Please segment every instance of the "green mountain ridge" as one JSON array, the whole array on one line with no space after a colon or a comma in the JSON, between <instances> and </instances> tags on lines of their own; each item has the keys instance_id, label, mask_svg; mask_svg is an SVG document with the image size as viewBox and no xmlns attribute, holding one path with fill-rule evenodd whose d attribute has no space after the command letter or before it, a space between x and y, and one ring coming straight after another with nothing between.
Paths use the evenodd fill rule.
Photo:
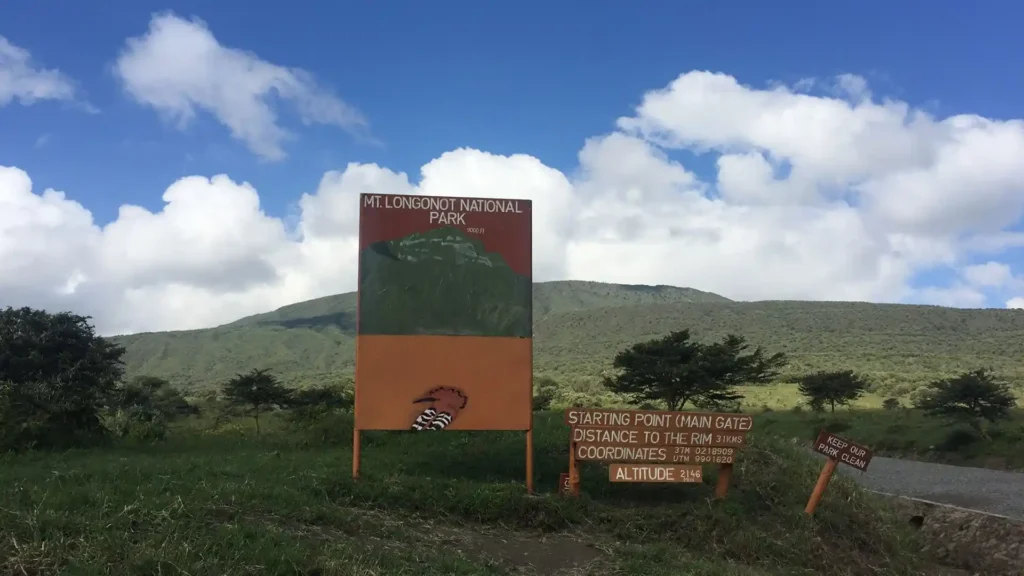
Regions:
<instances>
[{"instance_id":1,"label":"green mountain ridge","mask_svg":"<svg viewBox=\"0 0 1024 576\"><path fill-rule=\"evenodd\" d=\"M699 338L708 340L733 331L772 351L783 351L791 356L790 373L797 374L817 369L850 368L897 385L919 383L965 369L987 366L1015 380L1024 380L1024 313L1013 310L968 310L916 305L789 301L735 302L716 294L669 286L637 286L575 281L534 283L532 296L536 370L566 381L593 380L608 366L614 353L628 344L687 327ZM210 329L115 336L126 348L127 373L160 376L186 387L204 388L254 367L270 368L289 382L300 384L342 377L354 368L356 294L346 293L293 304Z\"/></svg>"},{"instance_id":2,"label":"green mountain ridge","mask_svg":"<svg viewBox=\"0 0 1024 576\"><path fill-rule=\"evenodd\" d=\"M531 300L531 283L529 278L514 271L500 254L487 251L482 242L455 228L445 227L392 240L373 243L360 253L360 334L397 335L423 334L528 337L532 334Z\"/></svg>"}]
</instances>

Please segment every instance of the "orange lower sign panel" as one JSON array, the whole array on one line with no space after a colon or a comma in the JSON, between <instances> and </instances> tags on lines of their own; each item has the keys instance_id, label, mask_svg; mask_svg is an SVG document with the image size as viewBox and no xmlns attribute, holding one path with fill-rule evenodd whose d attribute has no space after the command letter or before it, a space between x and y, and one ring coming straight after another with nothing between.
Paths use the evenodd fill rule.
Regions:
<instances>
[{"instance_id":1,"label":"orange lower sign panel","mask_svg":"<svg viewBox=\"0 0 1024 576\"><path fill-rule=\"evenodd\" d=\"M613 463L609 467L609 482L616 482L698 483L702 482L702 467L698 465L633 464L632 464Z\"/></svg>"},{"instance_id":2,"label":"orange lower sign panel","mask_svg":"<svg viewBox=\"0 0 1024 576\"><path fill-rule=\"evenodd\" d=\"M630 445L617 445L577 443L573 448L576 459L580 461L633 462L641 462L683 464L728 464L733 463L736 451L734 447L676 446Z\"/></svg>"},{"instance_id":3,"label":"orange lower sign panel","mask_svg":"<svg viewBox=\"0 0 1024 576\"><path fill-rule=\"evenodd\" d=\"M532 340L527 338L418 335L401 336L383 335L360 335L357 344L355 425L361 430L529 430L532 422Z\"/></svg>"}]
</instances>

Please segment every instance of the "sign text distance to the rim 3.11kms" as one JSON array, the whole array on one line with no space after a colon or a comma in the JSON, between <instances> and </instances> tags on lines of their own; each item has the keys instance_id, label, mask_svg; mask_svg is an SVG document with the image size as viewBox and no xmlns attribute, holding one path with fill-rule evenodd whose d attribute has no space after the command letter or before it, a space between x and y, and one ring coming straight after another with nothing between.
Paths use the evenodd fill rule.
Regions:
<instances>
[{"instance_id":1,"label":"sign text distance to the rim 3.11kms","mask_svg":"<svg viewBox=\"0 0 1024 576\"><path fill-rule=\"evenodd\" d=\"M746 433L724 433L701 430L670 430L666 431L652 430L636 430L613 428L581 427L572 427L572 441L576 443L607 444L627 444L663 446L732 446L739 447L746 444Z\"/></svg>"},{"instance_id":2,"label":"sign text distance to the rim 3.11kms","mask_svg":"<svg viewBox=\"0 0 1024 576\"><path fill-rule=\"evenodd\" d=\"M624 464L616 463L609 466L609 482L640 482L685 483L702 483L702 466L651 464Z\"/></svg>"},{"instance_id":3,"label":"sign text distance to the rim 3.11kms","mask_svg":"<svg viewBox=\"0 0 1024 576\"><path fill-rule=\"evenodd\" d=\"M866 471L871 460L873 452L869 449L822 430L814 444L815 451L829 458L841 462L861 471Z\"/></svg>"},{"instance_id":4,"label":"sign text distance to the rim 3.11kms","mask_svg":"<svg viewBox=\"0 0 1024 576\"><path fill-rule=\"evenodd\" d=\"M565 423L575 427L593 427L660 430L671 430L675 431L688 430L747 432L752 428L752 416L737 414L623 410L571 408L565 412Z\"/></svg>"}]
</instances>

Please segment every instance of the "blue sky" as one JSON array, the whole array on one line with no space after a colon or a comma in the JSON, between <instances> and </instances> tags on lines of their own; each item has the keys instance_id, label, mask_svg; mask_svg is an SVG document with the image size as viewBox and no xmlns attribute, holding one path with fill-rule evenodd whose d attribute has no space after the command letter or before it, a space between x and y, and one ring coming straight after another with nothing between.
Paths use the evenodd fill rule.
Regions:
<instances>
[{"instance_id":1,"label":"blue sky","mask_svg":"<svg viewBox=\"0 0 1024 576\"><path fill-rule=\"evenodd\" d=\"M0 4L0 36L29 52L38 67L58 69L77 84L77 103L49 101L0 107L0 165L17 167L31 176L35 192L54 187L87 207L100 227L116 218L119 205L134 204L159 212L162 192L179 177L225 173L258 189L264 211L279 218L294 213L301 193L313 193L326 170L343 170L349 162L372 163L419 178L419 168L447 151L468 147L500 155L527 154L571 177L579 172L578 155L586 139L615 131L617 118L632 114L647 92L664 86L691 69L722 72L753 88L854 74L866 79L876 99L895 98L941 118L965 112L999 120L1024 118L1024 73L1018 56L1024 52L1024 5L1007 2L822 2L515 2L290 2L285 5L224 0L201 2L7 0ZM363 113L372 140L334 126L302 125L295 113L281 107L279 122L297 136L283 145L288 157L277 162L259 158L209 113L201 112L183 128L127 95L112 68L127 39L144 35L153 14L169 10L183 18L201 18L221 45L249 51L265 62L307 70L320 85ZM703 180L714 181L714 159L681 150L666 150ZM956 266L918 269L910 284L947 286L956 281ZM997 257L1017 274L1024 272L1021 249L1012 247ZM988 290L984 305L1002 307L1013 290ZM979 263L994 258L987 255L960 263Z\"/></svg>"}]
</instances>

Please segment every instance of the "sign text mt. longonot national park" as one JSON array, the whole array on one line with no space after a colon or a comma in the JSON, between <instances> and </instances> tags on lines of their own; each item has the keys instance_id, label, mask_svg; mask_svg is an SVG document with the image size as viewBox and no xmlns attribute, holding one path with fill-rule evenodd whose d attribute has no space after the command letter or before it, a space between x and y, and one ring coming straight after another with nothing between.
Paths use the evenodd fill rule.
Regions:
<instances>
[{"instance_id":1,"label":"sign text mt. longonot national park","mask_svg":"<svg viewBox=\"0 0 1024 576\"><path fill-rule=\"evenodd\" d=\"M570 436L571 449L569 479L572 493L578 493L579 477L577 461L598 461L615 463L609 474L610 481L653 482L700 482L702 464L719 464L717 495L724 498L731 478L732 467L737 451L746 444L746 435L753 425L749 415L725 413L683 412L570 408L565 411L565 422L571 427Z\"/></svg>"},{"instance_id":2,"label":"sign text mt. longonot national park","mask_svg":"<svg viewBox=\"0 0 1024 576\"><path fill-rule=\"evenodd\" d=\"M353 450L357 450L359 430L413 430L426 432L448 430L530 430L532 425L532 205L530 200L365 194L360 196L359 260L356 365L356 436ZM354 475L358 476L358 457L354 453Z\"/></svg>"}]
</instances>

